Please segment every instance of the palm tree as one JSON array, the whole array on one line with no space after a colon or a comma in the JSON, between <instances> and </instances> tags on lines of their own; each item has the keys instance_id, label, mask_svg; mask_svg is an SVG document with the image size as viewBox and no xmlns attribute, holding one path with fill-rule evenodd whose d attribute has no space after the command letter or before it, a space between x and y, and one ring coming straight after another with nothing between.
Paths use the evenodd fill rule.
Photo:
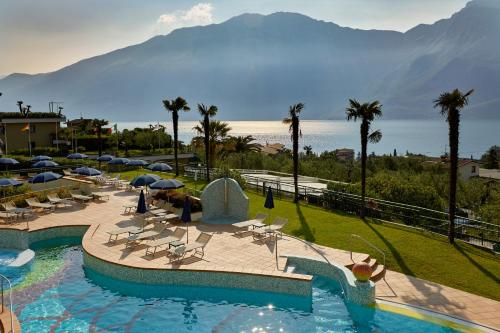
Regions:
<instances>
[{"instance_id":1,"label":"palm tree","mask_svg":"<svg viewBox=\"0 0 500 333\"><path fill-rule=\"evenodd\" d=\"M226 138L231 129L227 123L222 121L216 120L209 120L209 157L210 165L213 166L214 164L216 155L221 151L225 149ZM199 133L198 134L204 138L205 134L204 129L204 125L203 121L200 121L200 124L192 128Z\"/></svg>"},{"instance_id":2,"label":"palm tree","mask_svg":"<svg viewBox=\"0 0 500 333\"><path fill-rule=\"evenodd\" d=\"M434 107L440 109L442 115L446 116L449 127L450 164L449 193L449 223L448 238L450 243L454 244L454 233L455 227L454 223L456 210L456 193L457 185L458 163L459 134L460 110L468 104L469 97L475 90L470 90L464 94L456 88L454 91L442 93L434 102Z\"/></svg>"},{"instance_id":3,"label":"palm tree","mask_svg":"<svg viewBox=\"0 0 500 333\"><path fill-rule=\"evenodd\" d=\"M289 117L283 119L283 124L289 124L289 131L291 135L292 144L293 164L294 191L294 202L297 203L299 198L298 187L298 175L299 147L298 149L299 141L299 137L301 137L300 123L299 119L299 115L304 108L304 103L299 103L289 107Z\"/></svg>"},{"instance_id":4,"label":"palm tree","mask_svg":"<svg viewBox=\"0 0 500 333\"><path fill-rule=\"evenodd\" d=\"M235 136L237 137L232 136L228 139L228 143L229 149L230 150L236 153L240 153L255 152L260 150L259 145L255 143L254 144L255 138L250 135L246 135L248 136Z\"/></svg>"},{"instance_id":5,"label":"palm tree","mask_svg":"<svg viewBox=\"0 0 500 333\"><path fill-rule=\"evenodd\" d=\"M174 150L175 168L176 176L180 175L179 174L178 157L178 122L179 116L178 112L182 110L186 112L190 110L186 100L181 97L178 97L174 100L163 100L164 107L167 111L172 113L172 117L174 136Z\"/></svg>"},{"instance_id":6,"label":"palm tree","mask_svg":"<svg viewBox=\"0 0 500 333\"><path fill-rule=\"evenodd\" d=\"M312 155L312 147L311 145L307 145L303 147L303 149L305 153L306 156L308 156Z\"/></svg>"},{"instance_id":7,"label":"palm tree","mask_svg":"<svg viewBox=\"0 0 500 333\"><path fill-rule=\"evenodd\" d=\"M215 116L218 110L216 106L212 105L209 107L202 104L198 104L198 110L201 116L203 116L203 123L204 143L205 149L206 171L206 179L208 183L210 180L210 163L209 159L210 153L210 117Z\"/></svg>"},{"instance_id":8,"label":"palm tree","mask_svg":"<svg viewBox=\"0 0 500 333\"><path fill-rule=\"evenodd\" d=\"M363 219L365 215L366 179L367 148L368 142L375 143L380 141L382 137L381 131L377 130L370 133L370 127L373 120L382 116L382 112L381 108L382 106L378 100L371 103L364 103L362 104L356 100L350 99L350 105L346 108L347 120L353 119L354 121L361 120L360 130L361 140L361 188L362 204L360 212L360 215Z\"/></svg>"},{"instance_id":9,"label":"palm tree","mask_svg":"<svg viewBox=\"0 0 500 333\"><path fill-rule=\"evenodd\" d=\"M98 144L98 156L100 157L102 154L102 128L107 125L108 125L109 121L102 119L93 119L91 123L91 125L94 130L97 134Z\"/></svg>"}]
</instances>

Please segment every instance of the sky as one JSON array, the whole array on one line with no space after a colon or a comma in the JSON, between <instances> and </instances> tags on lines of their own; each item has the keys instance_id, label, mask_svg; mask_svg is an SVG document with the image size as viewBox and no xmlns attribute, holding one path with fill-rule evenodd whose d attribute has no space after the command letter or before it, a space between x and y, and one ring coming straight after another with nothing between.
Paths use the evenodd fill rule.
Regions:
<instances>
[{"instance_id":1,"label":"sky","mask_svg":"<svg viewBox=\"0 0 500 333\"><path fill-rule=\"evenodd\" d=\"M242 13L254 13L267 14L279 11L298 12L320 20L329 21L348 27L364 29L379 29L405 31L421 23L431 24L440 19L447 18L465 6L468 0L209 0L205 2L185 0L25 0L0 0L0 76L12 73L37 73L54 71L77 61L130 45L140 43L158 34L166 34L175 29L181 27L219 23Z\"/></svg>"}]
</instances>

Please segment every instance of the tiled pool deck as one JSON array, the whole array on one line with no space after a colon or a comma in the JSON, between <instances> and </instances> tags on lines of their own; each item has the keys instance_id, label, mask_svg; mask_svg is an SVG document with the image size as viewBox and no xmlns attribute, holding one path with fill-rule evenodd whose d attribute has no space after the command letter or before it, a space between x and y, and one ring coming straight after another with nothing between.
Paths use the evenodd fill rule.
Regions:
<instances>
[{"instance_id":1,"label":"tiled pool deck","mask_svg":"<svg viewBox=\"0 0 500 333\"><path fill-rule=\"evenodd\" d=\"M80 205L67 209L59 209L53 213L40 216L28 223L30 231L59 226L84 225L92 225L84 238L84 247L87 252L97 257L122 265L153 269L163 268L239 272L288 278L297 278L296 274L282 272L286 262L285 258L279 257L278 264L279 270L276 266L274 241L264 242L254 241L251 236L241 237L233 237L233 229L226 225L211 225L200 223L194 223L189 226L189 240L193 241L201 231L213 233L213 237L206 247L204 259L187 258L180 264L171 264L166 256L164 248L159 249L154 258L145 255L145 249L143 245L127 250L123 236L115 244L109 244L106 231L126 224L131 215L125 215L123 206L137 202L137 193L125 192L110 192L111 196L109 201L91 203L85 207ZM386 277L387 283L382 280L376 283L376 294L379 299L411 305L434 311L487 326L494 329L500 329L500 302L492 300L438 284L408 276L388 270ZM278 244L280 254L289 254L321 258L310 247L299 241L285 236ZM331 261L341 265L351 263L349 252L321 246L313 245ZM2 228L26 229L26 222L9 225L1 225ZM356 259L365 258L364 254L356 254Z\"/></svg>"}]
</instances>

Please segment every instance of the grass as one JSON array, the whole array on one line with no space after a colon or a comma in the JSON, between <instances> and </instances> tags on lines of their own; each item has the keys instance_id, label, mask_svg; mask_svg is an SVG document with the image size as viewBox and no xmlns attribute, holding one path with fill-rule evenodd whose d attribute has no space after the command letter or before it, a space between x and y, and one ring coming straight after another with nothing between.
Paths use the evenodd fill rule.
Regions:
<instances>
[{"instance_id":1,"label":"grass","mask_svg":"<svg viewBox=\"0 0 500 333\"><path fill-rule=\"evenodd\" d=\"M271 212L271 216L281 216L289 219L289 223L284 230L287 233L315 243L339 249L350 250L349 239L351 234L357 234L363 237L385 252L388 269L455 288L500 301L500 259L494 254L457 241L454 246L447 243L447 238L429 233L377 222L370 220L365 221L357 217L337 212L333 212L311 205L295 204L291 201L275 198L275 207ZM252 191L246 191L250 201L250 216L254 216L258 212L265 212L263 196ZM352 250L369 254L381 261L380 255L358 241L354 241ZM206 184L202 181L195 181L182 177L178 177L189 188L195 188L201 190ZM127 172L121 174L126 177L132 177L143 172Z\"/></svg>"}]
</instances>

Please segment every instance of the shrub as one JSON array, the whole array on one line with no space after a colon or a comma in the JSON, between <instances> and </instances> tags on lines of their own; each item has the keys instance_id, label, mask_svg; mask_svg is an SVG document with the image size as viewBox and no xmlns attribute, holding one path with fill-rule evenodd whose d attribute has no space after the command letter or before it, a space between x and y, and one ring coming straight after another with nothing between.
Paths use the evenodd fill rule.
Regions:
<instances>
[{"instance_id":1,"label":"shrub","mask_svg":"<svg viewBox=\"0 0 500 333\"><path fill-rule=\"evenodd\" d=\"M186 196L186 194L176 191L160 191L153 197L158 200L161 199L172 203L173 207L182 209L184 207L184 203ZM190 197L191 205L191 210L193 213L202 211L201 202Z\"/></svg>"}]
</instances>

